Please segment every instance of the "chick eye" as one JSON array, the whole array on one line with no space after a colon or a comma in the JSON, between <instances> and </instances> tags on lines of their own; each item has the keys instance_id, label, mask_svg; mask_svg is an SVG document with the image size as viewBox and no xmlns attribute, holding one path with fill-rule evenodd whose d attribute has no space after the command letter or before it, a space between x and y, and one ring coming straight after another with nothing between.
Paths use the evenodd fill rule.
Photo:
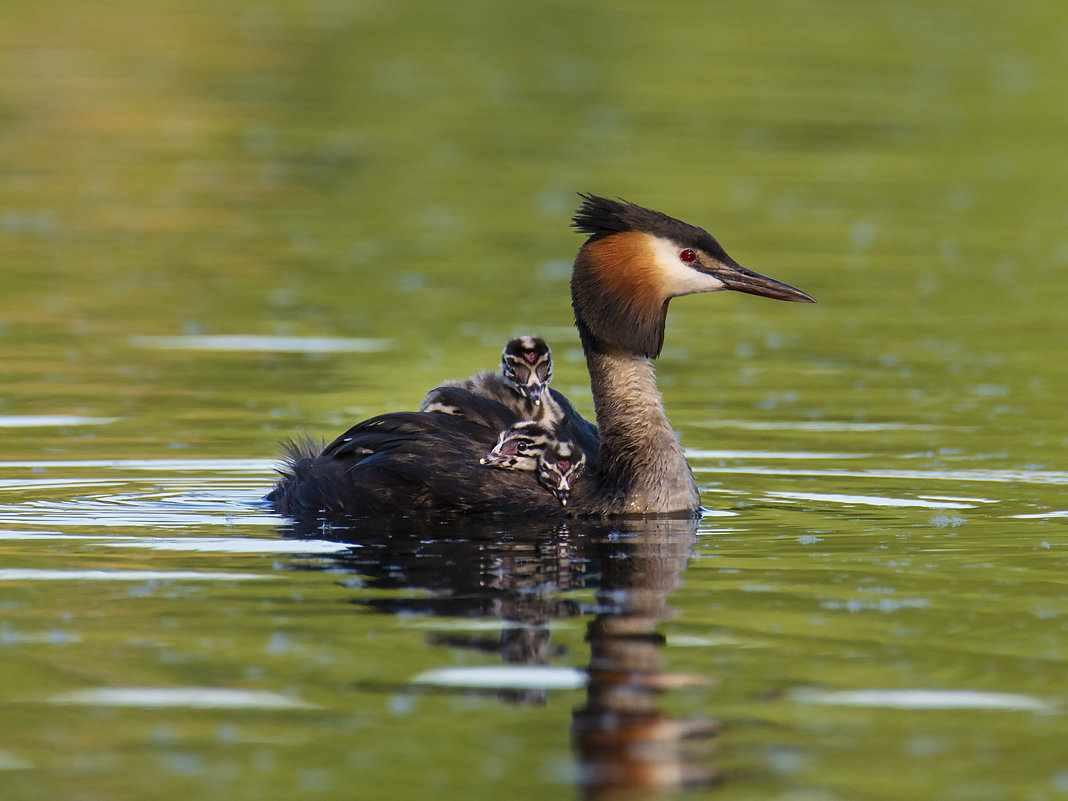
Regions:
<instances>
[{"instance_id":1,"label":"chick eye","mask_svg":"<svg viewBox=\"0 0 1068 801\"><path fill-rule=\"evenodd\" d=\"M684 249L679 254L679 259L685 263L691 263L697 260L697 253L692 249Z\"/></svg>"}]
</instances>

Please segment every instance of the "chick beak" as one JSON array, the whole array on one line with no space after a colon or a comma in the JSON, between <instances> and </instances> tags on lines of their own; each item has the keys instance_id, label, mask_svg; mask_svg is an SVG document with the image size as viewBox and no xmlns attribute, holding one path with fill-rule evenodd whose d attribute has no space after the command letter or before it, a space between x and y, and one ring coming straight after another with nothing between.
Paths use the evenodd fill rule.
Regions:
<instances>
[{"instance_id":1,"label":"chick beak","mask_svg":"<svg viewBox=\"0 0 1068 801\"><path fill-rule=\"evenodd\" d=\"M562 506L566 507L570 491L570 485L566 477L561 477L558 484L553 490L553 494L558 499Z\"/></svg>"}]
</instances>

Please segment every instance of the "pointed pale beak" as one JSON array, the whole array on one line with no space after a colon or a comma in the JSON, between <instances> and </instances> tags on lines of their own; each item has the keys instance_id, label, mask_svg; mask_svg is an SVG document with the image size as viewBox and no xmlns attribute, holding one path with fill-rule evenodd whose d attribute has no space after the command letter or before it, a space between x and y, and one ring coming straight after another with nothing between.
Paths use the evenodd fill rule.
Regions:
<instances>
[{"instance_id":1,"label":"pointed pale beak","mask_svg":"<svg viewBox=\"0 0 1068 801\"><path fill-rule=\"evenodd\" d=\"M566 507L571 489L570 484L566 477L561 477L557 485L552 491L555 496L561 504L561 505Z\"/></svg>"},{"instance_id":2,"label":"pointed pale beak","mask_svg":"<svg viewBox=\"0 0 1068 801\"><path fill-rule=\"evenodd\" d=\"M808 303L816 303L815 299L806 293L789 285L747 269L730 260L726 262L720 261L707 271L724 284L726 289L752 294L785 301Z\"/></svg>"},{"instance_id":3,"label":"pointed pale beak","mask_svg":"<svg viewBox=\"0 0 1068 801\"><path fill-rule=\"evenodd\" d=\"M481 465L494 467L509 467L515 464L514 458L491 452L479 460Z\"/></svg>"},{"instance_id":4,"label":"pointed pale beak","mask_svg":"<svg viewBox=\"0 0 1068 801\"><path fill-rule=\"evenodd\" d=\"M542 384L535 382L519 386L519 391L536 405L540 405L543 388Z\"/></svg>"}]
</instances>

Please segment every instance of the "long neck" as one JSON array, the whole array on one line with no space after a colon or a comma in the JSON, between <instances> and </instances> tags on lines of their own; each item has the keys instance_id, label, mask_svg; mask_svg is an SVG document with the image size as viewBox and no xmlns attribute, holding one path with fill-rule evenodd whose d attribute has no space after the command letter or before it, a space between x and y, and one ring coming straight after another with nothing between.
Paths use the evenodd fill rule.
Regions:
<instances>
[{"instance_id":1,"label":"long neck","mask_svg":"<svg viewBox=\"0 0 1068 801\"><path fill-rule=\"evenodd\" d=\"M586 331L584 342L601 442L598 499L607 514L648 514L696 511L701 506L697 486L682 448L664 412L661 395L656 385L652 364L647 358L592 342Z\"/></svg>"}]
</instances>

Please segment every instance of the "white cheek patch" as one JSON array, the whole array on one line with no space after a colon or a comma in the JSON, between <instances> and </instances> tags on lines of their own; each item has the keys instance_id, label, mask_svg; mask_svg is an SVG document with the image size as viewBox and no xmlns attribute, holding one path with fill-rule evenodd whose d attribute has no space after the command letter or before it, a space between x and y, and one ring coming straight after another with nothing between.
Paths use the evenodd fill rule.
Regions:
<instances>
[{"instance_id":1,"label":"white cheek patch","mask_svg":"<svg viewBox=\"0 0 1068 801\"><path fill-rule=\"evenodd\" d=\"M726 288L723 282L684 263L679 258L680 247L671 241L654 236L650 241L654 259L660 270L666 292L671 297L704 292L718 291Z\"/></svg>"}]
</instances>

